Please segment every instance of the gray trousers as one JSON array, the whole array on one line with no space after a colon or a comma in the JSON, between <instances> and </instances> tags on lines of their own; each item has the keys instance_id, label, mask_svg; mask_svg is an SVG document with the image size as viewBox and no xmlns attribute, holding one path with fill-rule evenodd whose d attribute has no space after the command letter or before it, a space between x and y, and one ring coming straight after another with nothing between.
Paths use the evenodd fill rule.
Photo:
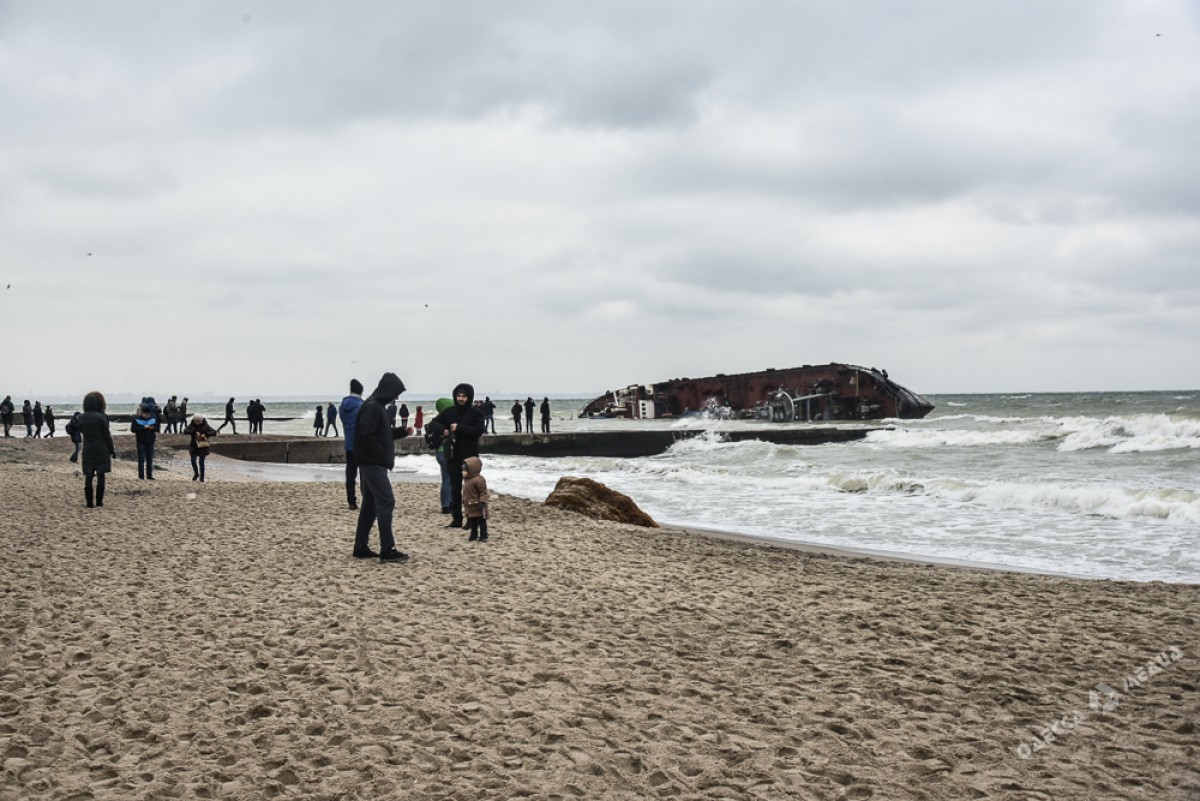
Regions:
<instances>
[{"instance_id":1,"label":"gray trousers","mask_svg":"<svg viewBox=\"0 0 1200 801\"><path fill-rule=\"evenodd\" d=\"M395 500L388 469L382 466L372 465L359 465L358 470L362 493L362 502L360 506L355 539L355 552L362 552L369 548L368 542L371 526L378 521L381 554L396 548L392 527Z\"/></svg>"}]
</instances>

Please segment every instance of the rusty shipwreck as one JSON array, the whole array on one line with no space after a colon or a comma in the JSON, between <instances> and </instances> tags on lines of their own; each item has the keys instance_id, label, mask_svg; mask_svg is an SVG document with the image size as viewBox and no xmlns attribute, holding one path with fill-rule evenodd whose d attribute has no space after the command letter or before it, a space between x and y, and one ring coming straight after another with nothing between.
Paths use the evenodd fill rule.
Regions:
<instances>
[{"instance_id":1,"label":"rusty shipwreck","mask_svg":"<svg viewBox=\"0 0 1200 801\"><path fill-rule=\"evenodd\" d=\"M909 419L922 418L935 407L928 400L891 380L885 370L837 363L736 374L720 374L705 378L678 378L646 385L633 385L606 393L589 402L581 412L581 417L626 417L636 419L672 418L700 414L722 417L759 419L776 422L844 420L851 421L893 418Z\"/></svg>"}]
</instances>

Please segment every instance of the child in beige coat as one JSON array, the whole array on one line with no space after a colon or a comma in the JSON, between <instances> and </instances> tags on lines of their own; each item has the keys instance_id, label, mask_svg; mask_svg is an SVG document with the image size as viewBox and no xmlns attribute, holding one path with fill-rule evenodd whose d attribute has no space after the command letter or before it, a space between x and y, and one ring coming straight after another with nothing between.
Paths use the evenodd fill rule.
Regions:
<instances>
[{"instance_id":1,"label":"child in beige coat","mask_svg":"<svg viewBox=\"0 0 1200 801\"><path fill-rule=\"evenodd\" d=\"M488 542L488 503L489 499L486 481L481 473L482 463L479 457L473 456L465 459L463 463L463 474L462 497L464 510L469 530L468 541Z\"/></svg>"}]
</instances>

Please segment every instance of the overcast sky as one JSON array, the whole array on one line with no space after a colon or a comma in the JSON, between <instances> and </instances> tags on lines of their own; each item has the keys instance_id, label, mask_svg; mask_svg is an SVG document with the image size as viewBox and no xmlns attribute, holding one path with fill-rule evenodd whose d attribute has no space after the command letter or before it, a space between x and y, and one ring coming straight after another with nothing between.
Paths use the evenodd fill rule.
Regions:
<instances>
[{"instance_id":1,"label":"overcast sky","mask_svg":"<svg viewBox=\"0 0 1200 801\"><path fill-rule=\"evenodd\" d=\"M571 2L77 2L0 0L0 365L0 393L18 397L103 391L258 396L340 392L351 376L373 386L382 370L396 371L413 392L443 392L464 379L489 394L595 393L629 383L840 361L882 368L917 393L1200 388L1200 5L1193 0L937 1L782 0Z\"/></svg>"}]
</instances>

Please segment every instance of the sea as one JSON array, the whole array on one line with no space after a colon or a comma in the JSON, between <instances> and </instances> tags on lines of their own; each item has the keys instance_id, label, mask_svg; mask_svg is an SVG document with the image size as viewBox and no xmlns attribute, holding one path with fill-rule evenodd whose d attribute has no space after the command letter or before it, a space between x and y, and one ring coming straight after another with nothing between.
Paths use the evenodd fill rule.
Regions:
<instances>
[{"instance_id":1,"label":"sea","mask_svg":"<svg viewBox=\"0 0 1200 801\"><path fill-rule=\"evenodd\" d=\"M492 491L543 501L561 476L587 476L627 495L658 522L838 548L1094 578L1200 584L1200 392L1196 391L927 395L937 408L923 420L874 420L865 439L848 443L790 446L755 440L728 442L726 433L779 426L769 423L698 418L646 421L579 419L586 398L551 398L554 431L647 428L700 430L659 456L639 458L541 458L485 455L485 474ZM266 402L269 415L295 418L266 424L266 433L311 434L316 401ZM438 467L432 455L400 457L395 471L417 480L437 481ZM513 430L509 399L499 401L498 432ZM215 421L221 420L223 404L191 405ZM417 398L406 402L432 409L434 399Z\"/></svg>"}]
</instances>

